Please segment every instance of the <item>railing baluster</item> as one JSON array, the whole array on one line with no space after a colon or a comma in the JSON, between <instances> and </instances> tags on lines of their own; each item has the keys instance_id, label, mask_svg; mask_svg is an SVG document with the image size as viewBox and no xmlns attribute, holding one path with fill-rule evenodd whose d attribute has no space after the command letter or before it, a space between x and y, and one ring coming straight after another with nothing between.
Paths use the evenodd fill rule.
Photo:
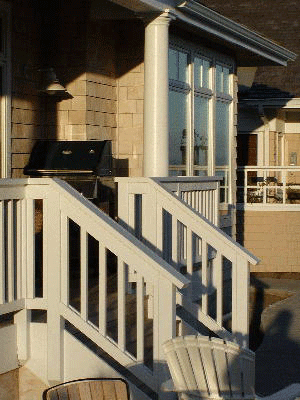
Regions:
<instances>
[{"instance_id":1,"label":"railing baluster","mask_svg":"<svg viewBox=\"0 0 300 400\"><path fill-rule=\"evenodd\" d=\"M138 274L137 283L137 361L143 363L144 359L144 300L144 278Z\"/></svg>"},{"instance_id":2,"label":"railing baluster","mask_svg":"<svg viewBox=\"0 0 300 400\"><path fill-rule=\"evenodd\" d=\"M43 200L42 207L43 211L42 232L42 244L43 258L42 262L43 274L43 297L46 298L48 297L48 266L47 261L48 253L48 249L46 237L46 232L47 232L45 228L47 224L48 218L48 211L47 202L48 200L44 198ZM61 271L63 271L62 265L61 267ZM61 230L61 225L60 228ZM62 290L61 293L62 295Z\"/></svg>"},{"instance_id":3,"label":"railing baluster","mask_svg":"<svg viewBox=\"0 0 300 400\"><path fill-rule=\"evenodd\" d=\"M16 201L16 242L17 240L16 247L17 245L16 254L16 287L17 291L16 296L17 299L21 299L22 295L22 242L23 238L22 233L22 207L21 200Z\"/></svg>"},{"instance_id":4,"label":"railing baluster","mask_svg":"<svg viewBox=\"0 0 300 400\"><path fill-rule=\"evenodd\" d=\"M22 214L21 225L21 236L22 240L21 245L22 269L22 297L25 298L27 297L27 266L28 262L27 253L27 227L28 223L27 218L28 217L27 212L27 203L26 199L22 199L21 201L20 199L21 205ZM1 223L1 225L2 229L3 227ZM3 202L0 203L3 204Z\"/></svg>"},{"instance_id":5,"label":"railing baluster","mask_svg":"<svg viewBox=\"0 0 300 400\"><path fill-rule=\"evenodd\" d=\"M203 215L204 215L205 211L205 191L201 191L200 194L201 192L201 200L199 212Z\"/></svg>"},{"instance_id":6,"label":"railing baluster","mask_svg":"<svg viewBox=\"0 0 300 400\"><path fill-rule=\"evenodd\" d=\"M178 222L177 218L173 215L172 216L172 260L175 266L177 267L178 265Z\"/></svg>"},{"instance_id":7,"label":"railing baluster","mask_svg":"<svg viewBox=\"0 0 300 400\"><path fill-rule=\"evenodd\" d=\"M217 322L221 327L223 324L223 277L222 260L222 256L219 250L215 259L214 262L216 280L217 298L217 303L216 318Z\"/></svg>"},{"instance_id":8,"label":"railing baluster","mask_svg":"<svg viewBox=\"0 0 300 400\"><path fill-rule=\"evenodd\" d=\"M156 245L158 250L162 255L163 247L163 209L160 203L157 203L157 208L156 215L157 221L156 219L157 239L157 243Z\"/></svg>"},{"instance_id":9,"label":"railing baluster","mask_svg":"<svg viewBox=\"0 0 300 400\"><path fill-rule=\"evenodd\" d=\"M134 234L135 228L135 218L136 214L135 205L136 205L135 200L135 195L133 194L129 194L128 197L129 210L128 221L129 229L132 234Z\"/></svg>"},{"instance_id":10,"label":"railing baluster","mask_svg":"<svg viewBox=\"0 0 300 400\"><path fill-rule=\"evenodd\" d=\"M118 344L121 350L125 351L126 343L126 295L125 264L123 260L118 256Z\"/></svg>"},{"instance_id":11,"label":"railing baluster","mask_svg":"<svg viewBox=\"0 0 300 400\"><path fill-rule=\"evenodd\" d=\"M200 195L200 191L197 190L195 193L196 193L196 211L199 212L199 207Z\"/></svg>"},{"instance_id":12,"label":"railing baluster","mask_svg":"<svg viewBox=\"0 0 300 400\"><path fill-rule=\"evenodd\" d=\"M27 242L27 298L35 298L35 229L34 208L35 210L34 204L34 200L30 199L27 202Z\"/></svg>"},{"instance_id":13,"label":"railing baluster","mask_svg":"<svg viewBox=\"0 0 300 400\"><path fill-rule=\"evenodd\" d=\"M106 335L107 313L107 264L106 249L103 244L99 243L99 331L102 335Z\"/></svg>"},{"instance_id":14,"label":"railing baluster","mask_svg":"<svg viewBox=\"0 0 300 400\"><path fill-rule=\"evenodd\" d=\"M287 172L285 169L283 172L282 170L282 175L283 191L283 204L286 204L287 194L286 185L287 181L286 177L287 179Z\"/></svg>"},{"instance_id":15,"label":"railing baluster","mask_svg":"<svg viewBox=\"0 0 300 400\"><path fill-rule=\"evenodd\" d=\"M191 229L190 229L186 227L186 257L187 269L187 273L190 280L191 278L191 282L187 290L188 290L189 296L191 299L193 291L192 287L193 283L192 284L193 268L193 242L192 237L193 233L192 233Z\"/></svg>"},{"instance_id":16,"label":"railing baluster","mask_svg":"<svg viewBox=\"0 0 300 400\"><path fill-rule=\"evenodd\" d=\"M4 242L5 244L5 227L4 222L5 218L4 214L5 212L4 201L0 201L0 239L2 244L0 247L0 304L3 304L5 301L5 249L3 245Z\"/></svg>"},{"instance_id":17,"label":"railing baluster","mask_svg":"<svg viewBox=\"0 0 300 400\"><path fill-rule=\"evenodd\" d=\"M193 272L193 261L192 236L192 232L190 228L186 228L186 251L187 269L187 273L191 276Z\"/></svg>"},{"instance_id":18,"label":"railing baluster","mask_svg":"<svg viewBox=\"0 0 300 400\"><path fill-rule=\"evenodd\" d=\"M15 258L14 223L14 200L9 200L7 207L7 261L8 265L7 269L8 273L7 279L8 283L8 302L12 302L14 299L14 290L15 268Z\"/></svg>"},{"instance_id":19,"label":"railing baluster","mask_svg":"<svg viewBox=\"0 0 300 400\"><path fill-rule=\"evenodd\" d=\"M81 316L84 321L88 321L88 305L89 307L88 300L88 234L82 227L80 230L80 267L81 271L80 276L80 285L81 303L80 301L81 307Z\"/></svg>"},{"instance_id":20,"label":"railing baluster","mask_svg":"<svg viewBox=\"0 0 300 400\"><path fill-rule=\"evenodd\" d=\"M69 288L70 284L69 283L69 249L70 245L69 240L69 220L65 213L61 212L61 299L64 304L68 306L70 298Z\"/></svg>"},{"instance_id":21,"label":"railing baluster","mask_svg":"<svg viewBox=\"0 0 300 400\"><path fill-rule=\"evenodd\" d=\"M209 193L207 190L205 193L205 216L208 220L209 218L209 210L210 206L209 199Z\"/></svg>"},{"instance_id":22,"label":"railing baluster","mask_svg":"<svg viewBox=\"0 0 300 400\"><path fill-rule=\"evenodd\" d=\"M202 298L202 311L206 316L208 313L208 270L207 249L207 243L202 237L202 248L201 252L202 262L202 286L204 290L203 289Z\"/></svg>"}]
</instances>

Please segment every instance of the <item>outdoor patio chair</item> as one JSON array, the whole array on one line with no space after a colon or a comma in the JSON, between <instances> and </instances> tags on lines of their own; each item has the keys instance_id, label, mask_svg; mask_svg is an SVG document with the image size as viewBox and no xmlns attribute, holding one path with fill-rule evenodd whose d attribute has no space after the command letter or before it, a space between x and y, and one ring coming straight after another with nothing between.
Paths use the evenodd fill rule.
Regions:
<instances>
[{"instance_id":1,"label":"outdoor patio chair","mask_svg":"<svg viewBox=\"0 0 300 400\"><path fill-rule=\"evenodd\" d=\"M177 337L166 342L163 345L168 365L172 379L163 384L163 390L177 392L179 399L184 400L200 399L213 400L229 399L248 400L260 399L267 400L292 400L300 396L300 384L293 384L282 390L266 397L260 397L255 394L255 353L250 350L242 348L238 345L232 342L216 338L212 338L200 336L191 336Z\"/></svg>"},{"instance_id":2,"label":"outdoor patio chair","mask_svg":"<svg viewBox=\"0 0 300 400\"><path fill-rule=\"evenodd\" d=\"M43 392L43 400L129 400L129 393L128 384L122 379L87 379L77 380L60 384L47 389Z\"/></svg>"}]
</instances>

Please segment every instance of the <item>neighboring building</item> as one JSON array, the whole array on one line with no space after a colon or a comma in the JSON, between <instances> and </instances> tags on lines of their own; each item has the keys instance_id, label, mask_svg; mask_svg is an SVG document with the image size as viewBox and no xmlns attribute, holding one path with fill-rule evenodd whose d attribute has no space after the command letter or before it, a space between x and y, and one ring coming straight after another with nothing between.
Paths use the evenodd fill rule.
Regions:
<instances>
[{"instance_id":1,"label":"neighboring building","mask_svg":"<svg viewBox=\"0 0 300 400\"><path fill-rule=\"evenodd\" d=\"M23 364L47 384L84 376L125 376L130 383L134 399L165 398L160 385L165 378L162 342L175 335L202 331L233 339L246 347L248 336L249 263L256 264L258 260L217 227L235 235L237 100L237 72L240 67L273 65L286 66L296 54L192 0L184 2L145 0L87 0L61 1L10 0L0 2L1 34L0 51L2 80L1 93L1 178L11 178L0 182L0 236L2 243L0 254L0 312L6 325L0 329L0 343L4 347L0 373L7 372ZM113 215L118 222L108 216L63 182L46 179L22 179L34 145L40 140L94 142L101 140L112 141L113 175L118 185L118 213ZM72 148L67 146L61 151L64 156L72 155ZM39 159L47 158L47 154L39 154ZM93 155L96 151L91 147L88 154Z\"/></svg>"}]
</instances>

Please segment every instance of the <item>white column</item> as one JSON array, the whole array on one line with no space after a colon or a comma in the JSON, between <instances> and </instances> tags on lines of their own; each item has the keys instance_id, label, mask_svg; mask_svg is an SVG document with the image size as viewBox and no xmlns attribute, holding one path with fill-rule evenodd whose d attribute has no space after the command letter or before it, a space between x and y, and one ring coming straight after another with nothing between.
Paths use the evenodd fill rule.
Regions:
<instances>
[{"instance_id":1,"label":"white column","mask_svg":"<svg viewBox=\"0 0 300 400\"><path fill-rule=\"evenodd\" d=\"M169 12L165 12L146 23L145 34L145 56L144 111L144 176L148 177L153 176L159 177L168 176L168 164L169 160L168 153L168 137L169 133L168 114L168 66L169 26L170 22L173 17Z\"/></svg>"}]
</instances>

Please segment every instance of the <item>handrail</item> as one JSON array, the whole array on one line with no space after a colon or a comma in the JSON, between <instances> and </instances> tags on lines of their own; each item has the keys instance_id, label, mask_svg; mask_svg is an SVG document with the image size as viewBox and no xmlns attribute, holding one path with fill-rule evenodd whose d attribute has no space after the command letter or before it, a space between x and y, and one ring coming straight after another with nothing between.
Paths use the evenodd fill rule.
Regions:
<instances>
[{"instance_id":1,"label":"handrail","mask_svg":"<svg viewBox=\"0 0 300 400\"><path fill-rule=\"evenodd\" d=\"M0 230L2 242L2 259L6 261L1 268L2 289L0 301L0 313L4 313L12 308L47 309L48 342L47 361L48 380L53 381L62 381L64 372L61 358L63 354L62 344L63 326L60 321L66 319L124 366L131 368L133 373L141 379L147 379L147 385L157 392L163 378L158 363L164 359L162 344L165 340L175 335L176 321L176 289L181 290L189 284L189 279L173 268L164 260L112 219L105 214L66 183L57 179L35 178L18 180L0 180ZM152 324L153 336L150 344L152 355L152 365L146 363L145 320ZM38 237L42 239L43 254L42 259L42 279L35 263ZM91 299L90 277L96 267L96 286L91 288L96 300ZM135 325L135 332L131 338L136 344L128 343L128 324ZM26 312L22 317L19 312L16 321L24 325L29 317ZM132 310L136 310L133 324L129 319L127 301ZM42 216L40 221L37 220L37 202L42 202ZM117 285L113 284L113 290L110 294L108 280L116 275ZM21 347L22 358L26 359L28 346L25 342ZM41 279L42 293L36 293L36 280ZM169 309L167 315L158 311L163 309ZM110 269L117 270L112 276ZM133 275L135 284L130 284ZM91 243L96 250L90 250ZM79 266L75 271L73 264ZM96 306L97 316L93 314ZM112 334L111 324L115 327ZM71 283L73 273L75 277Z\"/></svg>"},{"instance_id":2,"label":"handrail","mask_svg":"<svg viewBox=\"0 0 300 400\"><path fill-rule=\"evenodd\" d=\"M223 326L223 317L229 312L223 307L231 294L226 294L225 286L229 283L223 281L226 274L232 274L231 280L232 306L232 331L242 345L246 345L248 332L249 263L257 264L259 260L189 205L185 202L168 191L160 184L158 179L148 178L117 178L118 186L120 223L137 235L145 243L151 246L178 270L185 273L192 280L189 288L184 292L189 302L193 300L202 303L199 310L206 315L213 314L215 319L219 326ZM210 311L213 293L216 297L215 311Z\"/></svg>"}]
</instances>

